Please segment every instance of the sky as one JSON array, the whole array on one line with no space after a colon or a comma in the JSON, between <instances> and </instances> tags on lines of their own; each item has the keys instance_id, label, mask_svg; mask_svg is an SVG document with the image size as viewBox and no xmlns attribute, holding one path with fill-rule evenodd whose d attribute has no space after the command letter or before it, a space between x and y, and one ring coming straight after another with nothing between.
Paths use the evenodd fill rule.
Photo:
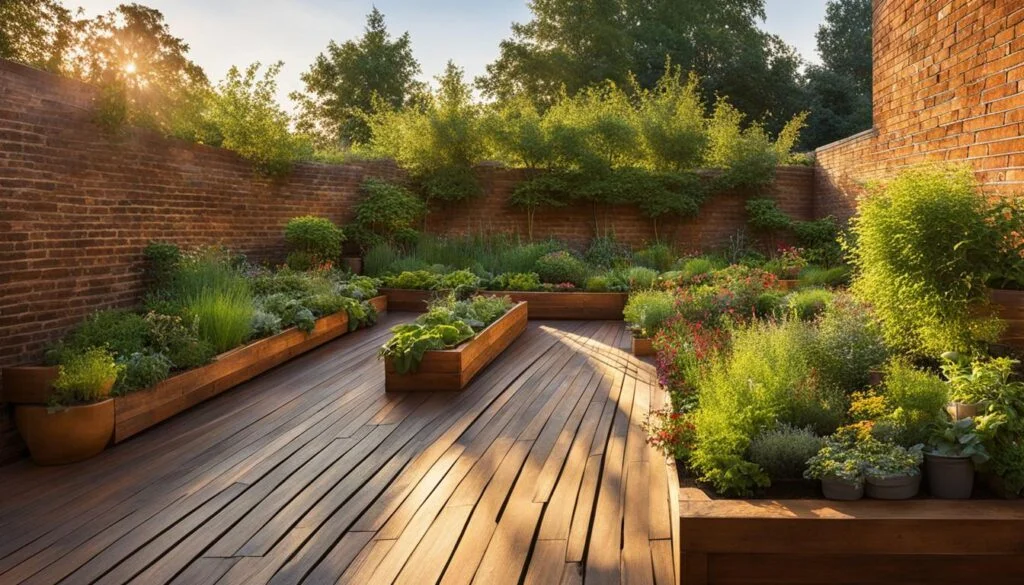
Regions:
<instances>
[{"instance_id":1,"label":"sky","mask_svg":"<svg viewBox=\"0 0 1024 585\"><path fill-rule=\"evenodd\" d=\"M421 64L424 78L429 80L441 72L449 58L465 69L469 79L484 73L486 65L497 57L499 41L509 36L512 21L527 22L531 17L525 0L150 0L137 0L162 11L173 35L184 39L191 46L190 57L205 70L212 82L221 79L232 64L243 67L257 60L265 64L283 60L284 66L278 79L280 100L289 110L292 106L286 95L302 88L300 76L331 39L340 42L362 35L366 14L376 5L384 14L389 31L396 36L406 31L410 33L414 54ZM826 0L766 0L768 18L762 27L780 36L810 62L818 62L814 35L824 18ZM109 10L128 0L64 0L66 6L81 6L88 18Z\"/></svg>"}]
</instances>

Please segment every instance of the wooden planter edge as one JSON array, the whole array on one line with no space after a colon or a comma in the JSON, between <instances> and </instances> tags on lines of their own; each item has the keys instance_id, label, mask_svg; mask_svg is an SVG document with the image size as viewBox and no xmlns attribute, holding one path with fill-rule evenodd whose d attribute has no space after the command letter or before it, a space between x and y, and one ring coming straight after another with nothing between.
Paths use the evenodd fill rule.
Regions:
<instances>
[{"instance_id":1,"label":"wooden planter edge","mask_svg":"<svg viewBox=\"0 0 1024 585\"><path fill-rule=\"evenodd\" d=\"M517 338L526 330L528 307L526 302L519 302L500 318L472 338L456 348L426 352L417 371L404 374L397 373L390 359L385 359L385 387L387 391L458 391L464 389L480 371L494 360Z\"/></svg>"},{"instance_id":2,"label":"wooden planter edge","mask_svg":"<svg viewBox=\"0 0 1024 585\"><path fill-rule=\"evenodd\" d=\"M348 314L341 312L318 319L309 335L293 327L280 333L248 344L216 356L211 363L173 376L150 388L115 398L115 425L114 442L118 443L208 399L220 394L288 360L311 350L347 333L349 324ZM387 311L387 298L379 296L367 301L380 312Z\"/></svg>"},{"instance_id":3,"label":"wooden planter edge","mask_svg":"<svg viewBox=\"0 0 1024 585\"><path fill-rule=\"evenodd\" d=\"M516 302L527 302L529 306L528 319L571 320L622 320L625 306L628 300L628 293L610 292L584 292L516 291L481 291L480 294L491 296L507 296Z\"/></svg>"},{"instance_id":4,"label":"wooden planter edge","mask_svg":"<svg viewBox=\"0 0 1024 585\"><path fill-rule=\"evenodd\" d=\"M1020 572L1007 575L1008 581L990 581L994 583L1010 583L1024 575L1024 509L1017 502L993 500L934 500L833 502L826 500L710 500L699 489L683 488L679 498L679 545L682 582L689 584L748 582L769 571L776 583L802 583L815 576L826 582L840 574L859 582L885 582L897 574L909 574L925 559L941 559L934 580L948 574L952 579L977 570L979 566L1019 567Z\"/></svg>"}]
</instances>

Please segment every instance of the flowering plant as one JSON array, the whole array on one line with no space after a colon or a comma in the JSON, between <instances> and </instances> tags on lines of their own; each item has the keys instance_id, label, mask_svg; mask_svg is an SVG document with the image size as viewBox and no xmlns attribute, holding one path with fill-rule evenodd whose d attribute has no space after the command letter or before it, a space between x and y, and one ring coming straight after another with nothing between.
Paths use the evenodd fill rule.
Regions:
<instances>
[{"instance_id":1,"label":"flowering plant","mask_svg":"<svg viewBox=\"0 0 1024 585\"><path fill-rule=\"evenodd\" d=\"M667 456L671 456L678 460L686 461L689 457L696 440L695 426L689 418L688 414L667 409L652 411L642 426L648 434L647 443L657 448Z\"/></svg>"},{"instance_id":2,"label":"flowering plant","mask_svg":"<svg viewBox=\"0 0 1024 585\"><path fill-rule=\"evenodd\" d=\"M803 255L804 251L800 248L785 246L781 246L777 251L777 255L771 260L765 264L765 269L780 278L787 279L796 279L801 271L809 264Z\"/></svg>"}]
</instances>

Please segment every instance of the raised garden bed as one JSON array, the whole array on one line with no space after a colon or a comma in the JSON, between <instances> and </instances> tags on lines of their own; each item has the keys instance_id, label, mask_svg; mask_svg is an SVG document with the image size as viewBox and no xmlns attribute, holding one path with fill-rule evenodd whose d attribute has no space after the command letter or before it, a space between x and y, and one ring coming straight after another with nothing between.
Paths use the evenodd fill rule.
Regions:
<instances>
[{"instance_id":1,"label":"raised garden bed","mask_svg":"<svg viewBox=\"0 0 1024 585\"><path fill-rule=\"evenodd\" d=\"M653 346L653 340L650 338L640 338L632 337L632 352L634 356L641 357L653 356L657 353Z\"/></svg>"},{"instance_id":2,"label":"raised garden bed","mask_svg":"<svg viewBox=\"0 0 1024 585\"><path fill-rule=\"evenodd\" d=\"M114 398L115 422L114 443L120 442L146 429L260 374L296 356L315 348L348 332L349 321L347 313L342 312L318 319L312 332L308 333L292 328L270 337L259 340L217 356L210 364L173 376L148 389ZM378 296L369 301L380 314L388 310L388 297Z\"/></svg>"},{"instance_id":3,"label":"raised garden bed","mask_svg":"<svg viewBox=\"0 0 1024 585\"><path fill-rule=\"evenodd\" d=\"M628 293L606 292L554 292L538 291L534 292L512 291L483 291L479 294L498 296L507 296L515 302L527 302L529 306L528 319L573 320L622 320L624 308L628 299Z\"/></svg>"},{"instance_id":4,"label":"raised garden bed","mask_svg":"<svg viewBox=\"0 0 1024 585\"><path fill-rule=\"evenodd\" d=\"M386 288L381 288L378 293L387 297L387 304L390 309L396 311L402 311L425 312L429 302L435 298L445 295L450 291L425 290Z\"/></svg>"},{"instance_id":5,"label":"raised garden bed","mask_svg":"<svg viewBox=\"0 0 1024 585\"><path fill-rule=\"evenodd\" d=\"M712 500L697 488L680 489L681 582L690 585L754 583L958 583L1024 584L1024 508L1019 502L998 500L957 501L925 499L894 502L868 500L845 502L808 499L778 500Z\"/></svg>"},{"instance_id":6,"label":"raised garden bed","mask_svg":"<svg viewBox=\"0 0 1024 585\"><path fill-rule=\"evenodd\" d=\"M505 314L475 336L456 348L426 352L416 371L400 375L389 358L385 360L385 387L387 391L458 391L464 389L475 376L525 331L527 324L528 303L518 302Z\"/></svg>"}]
</instances>

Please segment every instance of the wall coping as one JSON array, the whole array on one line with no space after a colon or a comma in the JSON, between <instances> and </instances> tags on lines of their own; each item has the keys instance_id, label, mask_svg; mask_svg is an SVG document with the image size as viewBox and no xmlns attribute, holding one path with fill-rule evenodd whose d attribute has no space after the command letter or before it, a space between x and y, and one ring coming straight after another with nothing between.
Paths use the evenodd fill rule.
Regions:
<instances>
[{"instance_id":1,"label":"wall coping","mask_svg":"<svg viewBox=\"0 0 1024 585\"><path fill-rule=\"evenodd\" d=\"M815 149L815 153L818 153L834 149L847 144L869 138L874 137L878 135L878 131L877 127L872 127L872 128L822 146Z\"/></svg>"}]
</instances>

